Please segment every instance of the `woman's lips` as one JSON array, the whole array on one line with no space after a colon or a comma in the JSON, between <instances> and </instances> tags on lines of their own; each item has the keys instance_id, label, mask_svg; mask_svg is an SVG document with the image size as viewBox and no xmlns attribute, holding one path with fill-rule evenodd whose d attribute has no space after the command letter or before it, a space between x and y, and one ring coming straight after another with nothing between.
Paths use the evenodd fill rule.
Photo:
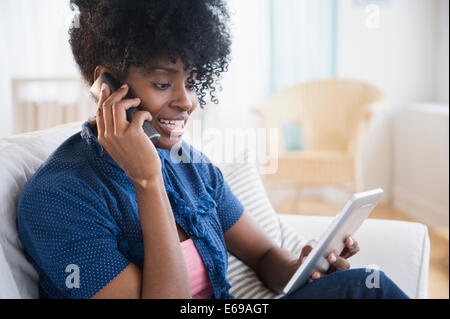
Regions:
<instances>
[{"instance_id":1,"label":"woman's lips","mask_svg":"<svg viewBox=\"0 0 450 319\"><path fill-rule=\"evenodd\" d=\"M186 120L171 120L159 119L158 122L159 125L167 135L177 137L183 136L185 128Z\"/></svg>"}]
</instances>

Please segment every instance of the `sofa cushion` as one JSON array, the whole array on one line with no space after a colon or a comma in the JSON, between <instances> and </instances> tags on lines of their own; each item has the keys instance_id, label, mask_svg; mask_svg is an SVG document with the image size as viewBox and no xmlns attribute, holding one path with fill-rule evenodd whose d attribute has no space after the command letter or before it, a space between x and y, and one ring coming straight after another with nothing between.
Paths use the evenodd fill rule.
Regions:
<instances>
[{"instance_id":1,"label":"sofa cushion","mask_svg":"<svg viewBox=\"0 0 450 319\"><path fill-rule=\"evenodd\" d=\"M28 179L40 166L47 157L66 139L80 129L82 122L76 122L46 130L17 135L6 138L0 139L0 177L2 181L0 191L0 278L1 296L5 298L38 298L38 275L31 264L26 260L21 243L18 236L16 224L16 213L18 197L23 186Z\"/></svg>"}]
</instances>

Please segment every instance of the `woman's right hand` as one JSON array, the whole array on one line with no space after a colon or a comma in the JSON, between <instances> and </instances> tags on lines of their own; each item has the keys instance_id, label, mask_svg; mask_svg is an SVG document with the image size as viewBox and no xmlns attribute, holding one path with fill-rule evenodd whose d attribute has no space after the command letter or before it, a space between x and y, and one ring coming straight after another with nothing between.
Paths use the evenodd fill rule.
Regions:
<instances>
[{"instance_id":1,"label":"woman's right hand","mask_svg":"<svg viewBox=\"0 0 450 319\"><path fill-rule=\"evenodd\" d=\"M344 242L346 246L338 257L334 252L329 253L327 257L328 262L330 265L329 269L324 273L317 271L312 272L311 280L315 280L323 277L334 272L342 270L350 269L350 263L346 260L356 254L360 250L357 241L351 237L347 236ZM301 252L300 256L297 262L299 268L314 247L318 242L315 240L310 240L303 248Z\"/></svg>"},{"instance_id":2,"label":"woman's right hand","mask_svg":"<svg viewBox=\"0 0 450 319\"><path fill-rule=\"evenodd\" d=\"M142 127L145 120L151 121L152 117L150 113L146 111L140 111L136 112L131 123L126 120L126 111L130 108L139 106L140 102L140 98L123 99L129 90L126 84L110 95L110 88L103 83L97 109L96 118L98 134L98 140L105 150L117 163L125 172L129 176L133 183L145 186L148 182L153 180L161 175L161 162L159 156L155 147L144 131Z\"/></svg>"}]
</instances>

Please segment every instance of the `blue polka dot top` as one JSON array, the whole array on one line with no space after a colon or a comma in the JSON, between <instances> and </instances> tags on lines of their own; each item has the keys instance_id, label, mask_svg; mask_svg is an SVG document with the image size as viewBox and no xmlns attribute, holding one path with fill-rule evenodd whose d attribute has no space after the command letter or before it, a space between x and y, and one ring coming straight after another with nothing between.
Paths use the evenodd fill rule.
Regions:
<instances>
[{"instance_id":1,"label":"blue polka dot top","mask_svg":"<svg viewBox=\"0 0 450 319\"><path fill-rule=\"evenodd\" d=\"M143 269L143 241L134 186L129 177L108 154L102 154L103 149L86 121L81 130L64 141L47 159L23 187L18 201L17 224L20 239L24 247L26 256L39 274L39 298L90 298L103 288L132 262ZM227 265L227 252L223 235L242 215L244 208L230 189L221 172L203 153L184 141L176 151L157 148L161 161L164 183L176 222L181 226L194 242L203 260L214 290L214 298L222 299L234 298L229 292L230 285L226 277Z\"/></svg>"}]
</instances>

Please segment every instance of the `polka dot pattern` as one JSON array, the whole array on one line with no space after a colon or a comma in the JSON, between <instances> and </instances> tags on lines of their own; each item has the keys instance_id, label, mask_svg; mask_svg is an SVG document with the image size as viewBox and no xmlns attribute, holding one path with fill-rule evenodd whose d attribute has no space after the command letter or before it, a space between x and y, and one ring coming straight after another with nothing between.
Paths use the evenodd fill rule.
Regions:
<instances>
[{"instance_id":1,"label":"polka dot pattern","mask_svg":"<svg viewBox=\"0 0 450 319\"><path fill-rule=\"evenodd\" d=\"M23 188L19 198L17 224L20 238L28 259L36 269L40 277L39 290L41 298L90 298L110 282L132 261L141 267L144 262L142 236L134 187L128 176L110 156L102 153L102 147L86 122L82 126L82 130L69 138L56 149L28 181ZM205 155L184 141L178 155L168 150L156 148L161 159L164 182L176 221L193 240L202 258L214 289L214 298L233 298L229 291L230 286L226 278L227 254L223 235L240 217L244 209L224 179L220 169L213 165ZM77 265L78 272L73 270L69 265Z\"/></svg>"}]
</instances>

